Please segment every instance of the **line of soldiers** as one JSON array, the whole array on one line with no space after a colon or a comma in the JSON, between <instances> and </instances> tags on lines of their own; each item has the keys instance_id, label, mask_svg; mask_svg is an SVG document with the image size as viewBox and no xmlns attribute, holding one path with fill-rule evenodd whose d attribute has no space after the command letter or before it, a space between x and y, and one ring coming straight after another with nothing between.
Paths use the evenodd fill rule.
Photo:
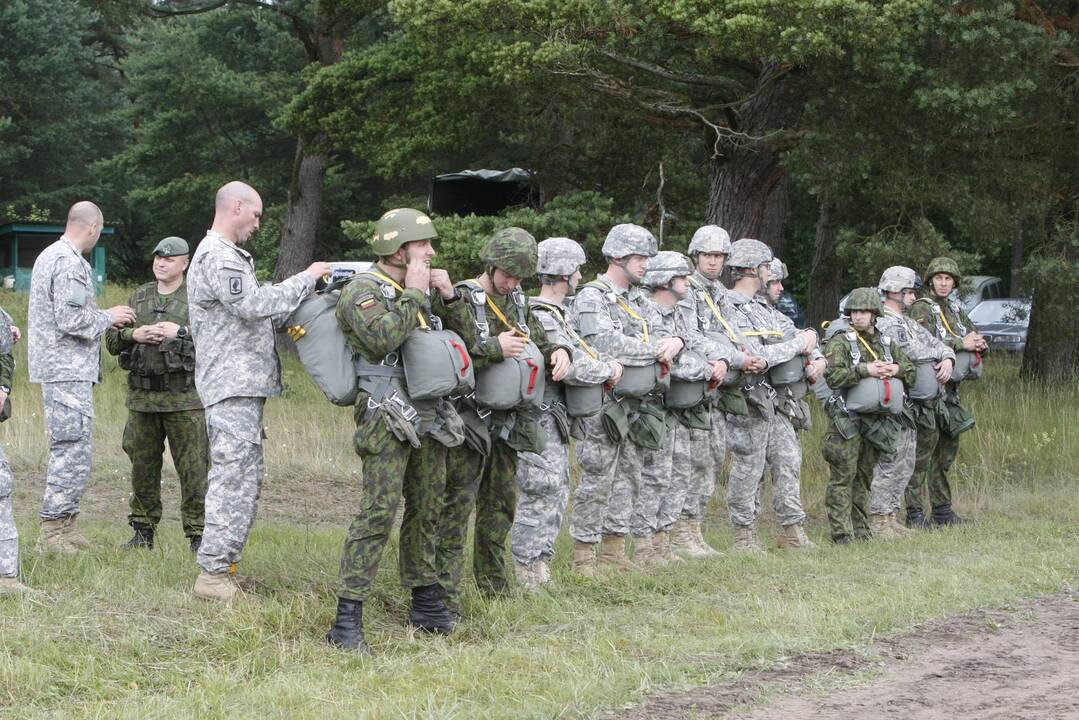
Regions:
<instances>
[{"instance_id":1,"label":"line of soldiers","mask_svg":"<svg viewBox=\"0 0 1079 720\"><path fill-rule=\"evenodd\" d=\"M380 218L371 245L378 262L344 283L333 309L356 375L354 447L363 464L363 502L344 540L330 644L369 655L361 616L403 498L399 568L402 585L411 591L409 624L425 632L450 634L459 618L469 521L474 514L472 574L482 595L498 598L516 584L533 591L551 580L551 560L571 494L570 455L575 452L581 471L569 520L573 570L584 577L717 556L702 534L702 519L730 454L726 501L738 552L765 552L758 529L765 476L771 477L779 549L811 550L800 493L801 432L810 427L809 391L824 402L829 423L823 452L832 469L826 497L831 539L837 543L908 533L896 515L905 501L907 527L956 524L947 474L961 433L974 425L952 373L959 355L979 357L988 347L950 295L960 278L954 261L938 257L927 270L927 296L915 302L916 272L898 266L885 271L878 288L859 288L848 297L845 315L828 326L822 353L816 331L799 329L776 307L788 269L762 241L730 238L718 225L699 228L685 254L658 250L656 238L642 226L613 226L602 247L607 271L581 285L584 250L568 237L537 241L521 228L504 228L481 250L482 273L455 284L444 270L431 267L438 235L429 216L400 208ZM88 225L74 207L65 236L35 266L30 311L31 379L43 384L51 454L39 549L74 551L88 544L74 526L89 469L90 386L99 376L97 343L101 335L129 373L129 420L123 444L134 464L130 547L151 547L160 513L159 473L163 438L167 436L184 483L184 528L201 569L193 592L208 601L247 598L237 567L255 516L262 479L262 404L282 389L274 336L332 268L321 261L277 285L258 285L251 256L241 247L258 227L262 201L252 187L233 181L217 193L215 221L188 264L186 242L168 237L155 248L155 282L137 289L129 306L97 311L83 252L96 241L101 212ZM9 491L0 495L0 574L16 583ZM79 381L42 374L45 368L79 368ZM538 274L540 295L526 299L519 285ZM915 396L927 365L934 392ZM0 392L11 386L0 361ZM0 358L11 358L0 332ZM205 524L198 502L205 486ZM932 512L921 504L928 489ZM719 282L726 268L733 285Z\"/></svg>"}]
</instances>

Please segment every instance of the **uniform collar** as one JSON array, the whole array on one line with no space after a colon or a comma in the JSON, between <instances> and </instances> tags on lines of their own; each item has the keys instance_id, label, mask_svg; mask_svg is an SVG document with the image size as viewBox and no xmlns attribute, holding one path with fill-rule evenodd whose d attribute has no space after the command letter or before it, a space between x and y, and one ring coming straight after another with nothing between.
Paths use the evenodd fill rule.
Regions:
<instances>
[{"instance_id":1,"label":"uniform collar","mask_svg":"<svg viewBox=\"0 0 1079 720\"><path fill-rule=\"evenodd\" d=\"M219 233L211 229L212 230L207 230L206 237L214 239L237 252L246 259L251 259L252 255L235 243Z\"/></svg>"}]
</instances>

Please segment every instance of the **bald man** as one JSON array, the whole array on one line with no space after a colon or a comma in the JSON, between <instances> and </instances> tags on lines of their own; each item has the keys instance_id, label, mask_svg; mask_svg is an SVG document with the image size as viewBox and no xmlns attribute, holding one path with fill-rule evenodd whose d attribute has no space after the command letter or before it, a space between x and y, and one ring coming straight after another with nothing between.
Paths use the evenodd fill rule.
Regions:
<instances>
[{"instance_id":1,"label":"bald man","mask_svg":"<svg viewBox=\"0 0 1079 720\"><path fill-rule=\"evenodd\" d=\"M39 552L72 554L93 545L75 528L81 500L90 476L92 455L91 441L93 420L92 385L100 381L100 341L107 329L134 322L134 311L124 304L105 310L97 309L90 265L82 255L96 246L103 226L103 214L93 202L81 201L70 207L64 234L37 257L32 270L28 322L28 353L30 382L41 383L49 442L49 456L41 514L42 526L36 547Z\"/></svg>"},{"instance_id":2,"label":"bald man","mask_svg":"<svg viewBox=\"0 0 1079 720\"><path fill-rule=\"evenodd\" d=\"M256 279L252 256L241 247L259 227L263 204L256 190L238 180L224 185L217 193L213 225L196 250L187 275L190 322L195 344L195 383L205 411L212 458L205 501L205 527L197 561L202 570L193 592L203 600L232 601L239 589L236 568L254 520L263 476L262 421L265 398L281 394L279 361L275 346L275 320L282 323L313 289L317 279L332 272L329 263L317 262L279 284L260 286Z\"/></svg>"}]
</instances>

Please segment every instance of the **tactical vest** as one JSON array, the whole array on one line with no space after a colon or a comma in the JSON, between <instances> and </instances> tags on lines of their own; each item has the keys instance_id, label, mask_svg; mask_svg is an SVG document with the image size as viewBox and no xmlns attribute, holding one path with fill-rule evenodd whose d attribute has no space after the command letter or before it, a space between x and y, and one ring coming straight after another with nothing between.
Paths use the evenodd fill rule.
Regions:
<instances>
[{"instance_id":1,"label":"tactical vest","mask_svg":"<svg viewBox=\"0 0 1079 720\"><path fill-rule=\"evenodd\" d=\"M844 391L846 409L850 412L872 414L900 414L904 408L904 386L902 381L897 378L884 378L868 377L860 380L857 385ZM852 329L845 336L849 344L852 363L856 367L861 361L862 355L858 333ZM880 360L887 363L894 362L891 350L891 340L887 335L879 334L882 347Z\"/></svg>"},{"instance_id":2,"label":"tactical vest","mask_svg":"<svg viewBox=\"0 0 1079 720\"><path fill-rule=\"evenodd\" d=\"M119 358L120 367L128 371L128 384L130 388L154 391L184 392L194 387L195 353L193 339L189 336L184 338L168 338L160 344L137 343L121 352ZM147 283L136 290L134 305L137 327L168 321L184 326L188 324L188 306L185 284L165 298L163 304L155 305L156 283Z\"/></svg>"}]
</instances>

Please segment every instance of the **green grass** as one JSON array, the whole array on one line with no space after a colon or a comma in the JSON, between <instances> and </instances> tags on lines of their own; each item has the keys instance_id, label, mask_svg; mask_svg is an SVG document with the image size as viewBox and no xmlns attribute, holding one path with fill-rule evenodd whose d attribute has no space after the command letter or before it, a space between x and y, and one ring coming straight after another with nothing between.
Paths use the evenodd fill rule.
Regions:
<instances>
[{"instance_id":1,"label":"green grass","mask_svg":"<svg viewBox=\"0 0 1079 720\"><path fill-rule=\"evenodd\" d=\"M1047 388L1018 383L1016 363L998 359L990 367L990 378L966 392L979 426L964 437L957 471L957 507L978 518L976 524L899 541L831 547L804 556L726 557L646 574L623 574L600 583L575 580L567 571L568 540L563 534L552 591L490 603L467 591L461 630L450 638L413 637L404 627L408 596L396 583L396 546L388 548L373 597L364 610L369 638L379 657L365 662L328 649L321 640L332 618L333 586L345 524L357 505L359 466L350 448L350 413L322 401L300 369L288 365L286 398L269 402L266 498L241 569L262 582L259 605L225 608L196 601L189 592L196 573L175 519L176 489L168 488L159 550L147 554L104 549L73 558L38 559L29 550L37 534L35 516L45 452L39 390L27 386L23 362L15 388L17 417L0 429L0 438L16 469L24 580L39 591L29 600L0 600L0 715L12 717L100 717L535 718L595 716L624 706L650 693L722 680L749 668L767 667L801 651L864 647L877 636L897 634L924 620L1079 586L1079 502L1075 477L1079 462L1077 387ZM123 499L127 459L118 447L124 414L123 379L109 358L104 385L96 390L95 471L83 517L89 535L110 549L127 537ZM814 540L824 541L822 498L826 467L819 455L822 421L806 438L804 492ZM729 546L731 539L720 499L709 512L709 536L715 545ZM0 303L16 316L25 316L25 298L3 294ZM765 532L774 533L768 511Z\"/></svg>"}]
</instances>

